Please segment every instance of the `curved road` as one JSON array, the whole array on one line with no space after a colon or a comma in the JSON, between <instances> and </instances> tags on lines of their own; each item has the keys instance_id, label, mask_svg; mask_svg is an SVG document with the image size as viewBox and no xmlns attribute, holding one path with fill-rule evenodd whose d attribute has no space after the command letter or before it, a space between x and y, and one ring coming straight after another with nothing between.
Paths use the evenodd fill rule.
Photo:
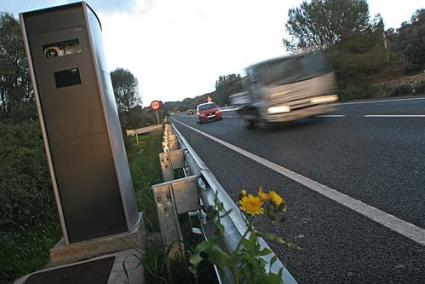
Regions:
<instances>
[{"instance_id":1,"label":"curved road","mask_svg":"<svg viewBox=\"0 0 425 284\"><path fill-rule=\"evenodd\" d=\"M289 216L287 223L272 223L265 220L260 225L263 230L271 231L301 246L303 250L292 250L270 244L299 283L372 283L425 283L425 97L379 101L369 101L341 104L335 112L325 116L308 119L270 129L245 129L234 113L226 112L223 121L197 125L194 116L173 116L174 124L213 172L235 201L242 185L254 193L260 185L280 192L288 202ZM295 180L290 175L294 171Z\"/></svg>"}]
</instances>

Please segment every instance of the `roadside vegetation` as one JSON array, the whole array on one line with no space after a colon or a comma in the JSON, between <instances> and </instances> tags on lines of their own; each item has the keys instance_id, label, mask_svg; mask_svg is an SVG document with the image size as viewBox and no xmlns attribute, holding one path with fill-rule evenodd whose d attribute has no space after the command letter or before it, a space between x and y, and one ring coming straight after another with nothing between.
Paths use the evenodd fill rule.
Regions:
<instances>
[{"instance_id":1,"label":"roadside vegetation","mask_svg":"<svg viewBox=\"0 0 425 284\"><path fill-rule=\"evenodd\" d=\"M128 70L121 68L117 68L111 72L111 79L115 96L120 119L121 124L124 134L126 129L135 129L150 125L157 124L156 114L150 110L150 107L142 107L142 102L139 91L138 81L134 75ZM161 120L167 115L167 111L162 106L158 112L159 119ZM146 102L148 106L151 102Z\"/></svg>"},{"instance_id":2,"label":"roadside vegetation","mask_svg":"<svg viewBox=\"0 0 425 284\"><path fill-rule=\"evenodd\" d=\"M35 110L34 98L31 93L31 88L18 24L17 20L8 14L0 13L0 48L1 52L0 65L0 163L0 283L9 283L18 277L30 272L43 266L47 263L49 250L60 237L58 222L44 150L43 144Z\"/></svg>"},{"instance_id":3,"label":"roadside vegetation","mask_svg":"<svg viewBox=\"0 0 425 284\"><path fill-rule=\"evenodd\" d=\"M304 2L299 6L288 10L288 19L285 26L288 36L283 39L284 46L291 52L299 52L300 50L321 51L326 54L333 66L337 80L339 98L343 101L376 98L423 94L425 83L425 59L423 46L425 41L425 9L418 9L409 20L403 22L400 28L396 29L392 28L384 29L384 18L380 15L370 15L368 4L365 0L350 1L346 0L313 0ZM411 75L424 74L416 77L412 80Z\"/></svg>"},{"instance_id":4,"label":"roadside vegetation","mask_svg":"<svg viewBox=\"0 0 425 284\"><path fill-rule=\"evenodd\" d=\"M190 283L196 283L195 277L189 270L189 256L182 258L168 259L169 248L165 247L161 244L157 214L151 186L162 182L162 177L159 160L159 153L162 152L162 132L154 132L148 135L139 136L139 142L137 145L135 137L127 138L126 143L127 153L137 199L139 211L143 211L146 230L147 240L145 250L139 250L136 255L144 269L145 283L149 284ZM191 232L192 227L190 218L186 213L178 217L182 226L185 250L191 250L198 241ZM212 274L210 266L201 265L200 271L208 271ZM179 178L183 177L182 173L177 173ZM209 281L205 280L203 283L216 283Z\"/></svg>"},{"instance_id":5,"label":"roadside vegetation","mask_svg":"<svg viewBox=\"0 0 425 284\"><path fill-rule=\"evenodd\" d=\"M139 136L139 144L136 143L135 137L127 138L126 145L127 153L134 187L136 194L139 211L144 211L144 220L146 228L149 232L158 232L159 228L155 203L152 192L151 186L162 182L162 177L159 160L159 153L162 152L161 144L162 140L162 132L155 132L148 135Z\"/></svg>"}]
</instances>

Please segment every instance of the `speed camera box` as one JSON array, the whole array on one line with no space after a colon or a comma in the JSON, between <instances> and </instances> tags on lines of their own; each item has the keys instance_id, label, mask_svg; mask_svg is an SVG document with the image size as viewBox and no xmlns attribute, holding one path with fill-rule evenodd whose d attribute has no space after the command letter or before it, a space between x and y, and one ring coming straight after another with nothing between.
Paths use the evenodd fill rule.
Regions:
<instances>
[{"instance_id":1,"label":"speed camera box","mask_svg":"<svg viewBox=\"0 0 425 284\"><path fill-rule=\"evenodd\" d=\"M65 243L68 244L129 231L137 224L139 216L136 205L134 192L125 150L109 72L106 68L102 42L101 24L96 14L86 3L82 2L20 14L21 26L42 132L56 200L63 231Z\"/></svg>"}]
</instances>

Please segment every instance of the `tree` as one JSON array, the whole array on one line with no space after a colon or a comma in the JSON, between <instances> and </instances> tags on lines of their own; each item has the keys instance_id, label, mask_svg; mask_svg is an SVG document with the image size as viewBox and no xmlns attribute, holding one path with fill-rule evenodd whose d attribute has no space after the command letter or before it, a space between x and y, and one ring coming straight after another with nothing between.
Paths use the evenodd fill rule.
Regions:
<instances>
[{"instance_id":1,"label":"tree","mask_svg":"<svg viewBox=\"0 0 425 284\"><path fill-rule=\"evenodd\" d=\"M31 83L29 79L29 75L18 21L10 14L5 13L0 13L0 117L19 121L30 117L34 118L36 114L35 109L35 105L32 93Z\"/></svg>"},{"instance_id":2,"label":"tree","mask_svg":"<svg viewBox=\"0 0 425 284\"><path fill-rule=\"evenodd\" d=\"M414 13L409 21L403 22L400 28L395 31L391 28L386 31L386 37L388 38L390 49L395 52L404 55L411 64L409 68L408 72L418 72L425 69L425 9L419 9Z\"/></svg>"},{"instance_id":3,"label":"tree","mask_svg":"<svg viewBox=\"0 0 425 284\"><path fill-rule=\"evenodd\" d=\"M369 14L368 5L366 0L312 0L311 2L303 1L300 7L289 9L288 16L289 18L286 24L286 29L290 37L282 40L288 50L295 50L300 47L319 49L324 49L333 46L338 43L342 43L356 35L372 30L376 27L376 21L371 23Z\"/></svg>"},{"instance_id":4,"label":"tree","mask_svg":"<svg viewBox=\"0 0 425 284\"><path fill-rule=\"evenodd\" d=\"M165 102L164 107L168 112L181 111L185 111L189 109L195 109L197 105L207 102L208 97L211 97L216 104L223 106L230 103L229 96L243 90L242 81L240 74L229 74L227 75L220 75L215 84L215 91L197 96L193 98L186 98L182 101L174 102Z\"/></svg>"},{"instance_id":5,"label":"tree","mask_svg":"<svg viewBox=\"0 0 425 284\"><path fill-rule=\"evenodd\" d=\"M286 25L290 38L283 40L286 48L293 51L304 47L314 50L325 51L333 65L336 75L339 89L361 85L367 85L384 80L392 79L400 75L405 66L404 60L387 49L383 35L384 29L383 20L380 15L370 19L367 0L311 0L310 2L305 1L298 7L289 10L289 18Z\"/></svg>"},{"instance_id":6,"label":"tree","mask_svg":"<svg viewBox=\"0 0 425 284\"><path fill-rule=\"evenodd\" d=\"M118 109L121 112L129 112L133 108L142 103L138 91L138 82L134 75L128 70L122 68L118 68L111 72L111 77L113 88Z\"/></svg>"},{"instance_id":7,"label":"tree","mask_svg":"<svg viewBox=\"0 0 425 284\"><path fill-rule=\"evenodd\" d=\"M126 129L135 129L140 125L137 113L138 107L141 103L141 99L138 92L138 82L134 75L128 70L122 68L118 68L111 72L111 77L113 88L118 110L122 128L124 133Z\"/></svg>"},{"instance_id":8,"label":"tree","mask_svg":"<svg viewBox=\"0 0 425 284\"><path fill-rule=\"evenodd\" d=\"M241 91L243 87L242 88L242 83L241 76L238 74L230 74L228 75L223 75L219 76L219 77L215 84L215 91L213 95L212 96L213 100L220 105L224 105L230 103L229 98L229 96L236 93Z\"/></svg>"}]
</instances>

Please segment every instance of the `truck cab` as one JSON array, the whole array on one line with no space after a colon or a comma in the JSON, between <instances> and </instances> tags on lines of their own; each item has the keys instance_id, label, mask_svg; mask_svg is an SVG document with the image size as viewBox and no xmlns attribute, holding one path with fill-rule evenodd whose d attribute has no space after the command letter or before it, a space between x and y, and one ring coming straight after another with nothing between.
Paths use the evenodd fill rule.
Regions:
<instances>
[{"instance_id":1,"label":"truck cab","mask_svg":"<svg viewBox=\"0 0 425 284\"><path fill-rule=\"evenodd\" d=\"M247 75L243 79L243 83L245 91L231 96L230 98L233 106L238 107L238 113L245 122L248 127L252 127L255 123L260 122L272 123L277 122L285 122L322 114L330 112L334 109L333 104L339 99L335 94L335 78L333 70L331 69L323 55L319 53L309 53L272 59L249 66L246 70Z\"/></svg>"}]
</instances>

